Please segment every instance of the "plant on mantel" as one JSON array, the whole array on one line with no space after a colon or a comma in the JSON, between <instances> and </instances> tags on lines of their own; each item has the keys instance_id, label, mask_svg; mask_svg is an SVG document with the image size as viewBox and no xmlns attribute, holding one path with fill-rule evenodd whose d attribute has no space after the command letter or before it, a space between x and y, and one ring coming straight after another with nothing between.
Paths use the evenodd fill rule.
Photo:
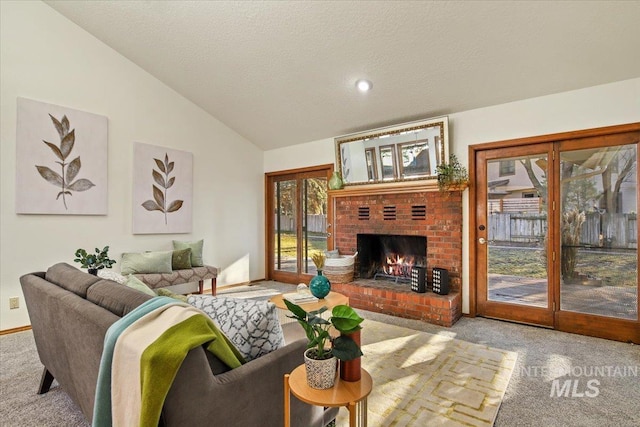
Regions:
<instances>
[{"instance_id":1,"label":"plant on mantel","mask_svg":"<svg viewBox=\"0 0 640 427\"><path fill-rule=\"evenodd\" d=\"M449 155L449 162L439 164L436 168L438 187L441 193L459 189L468 183L469 179L467 169L462 165L454 154Z\"/></svg>"}]
</instances>

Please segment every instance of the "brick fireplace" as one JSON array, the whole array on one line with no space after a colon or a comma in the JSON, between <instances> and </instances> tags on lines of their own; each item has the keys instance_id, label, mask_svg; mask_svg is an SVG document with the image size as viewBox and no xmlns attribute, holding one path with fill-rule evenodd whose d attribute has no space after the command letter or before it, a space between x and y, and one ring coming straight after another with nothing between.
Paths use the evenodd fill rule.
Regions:
<instances>
[{"instance_id":1,"label":"brick fireplace","mask_svg":"<svg viewBox=\"0 0 640 427\"><path fill-rule=\"evenodd\" d=\"M379 280L364 278L360 270L360 255L356 260L354 281L350 283L332 283L332 289L349 296L352 307L408 318L418 319L445 326L452 326L461 316L462 224L462 193L458 191L443 194L433 189L412 191L408 189L382 192L347 188L331 192L334 214L333 223L334 247L342 254L354 254L358 249L358 235L419 236L426 245L427 293L418 293L411 291L410 284L405 281ZM437 295L431 291L432 270L435 266L448 269L451 289L448 295Z\"/></svg>"}]
</instances>

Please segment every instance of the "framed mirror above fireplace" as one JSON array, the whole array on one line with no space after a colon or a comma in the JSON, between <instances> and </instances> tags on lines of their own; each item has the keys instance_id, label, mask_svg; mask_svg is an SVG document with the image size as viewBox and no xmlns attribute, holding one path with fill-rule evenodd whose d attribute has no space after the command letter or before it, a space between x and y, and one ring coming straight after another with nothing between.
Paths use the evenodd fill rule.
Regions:
<instances>
[{"instance_id":1,"label":"framed mirror above fireplace","mask_svg":"<svg viewBox=\"0 0 640 427\"><path fill-rule=\"evenodd\" d=\"M437 166L448 159L449 152L448 133L448 116L439 118L417 121L344 136L336 138L336 162L345 185L369 184L437 179L436 170Z\"/></svg>"}]
</instances>

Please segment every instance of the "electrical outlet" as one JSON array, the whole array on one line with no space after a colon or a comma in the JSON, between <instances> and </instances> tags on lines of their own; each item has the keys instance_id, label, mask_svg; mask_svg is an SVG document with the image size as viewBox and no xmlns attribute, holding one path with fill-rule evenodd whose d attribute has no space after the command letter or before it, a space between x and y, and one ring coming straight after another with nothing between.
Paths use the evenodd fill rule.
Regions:
<instances>
[{"instance_id":1,"label":"electrical outlet","mask_svg":"<svg viewBox=\"0 0 640 427\"><path fill-rule=\"evenodd\" d=\"M9 300L9 308L12 309L18 309L19 307L19 297L10 297Z\"/></svg>"}]
</instances>

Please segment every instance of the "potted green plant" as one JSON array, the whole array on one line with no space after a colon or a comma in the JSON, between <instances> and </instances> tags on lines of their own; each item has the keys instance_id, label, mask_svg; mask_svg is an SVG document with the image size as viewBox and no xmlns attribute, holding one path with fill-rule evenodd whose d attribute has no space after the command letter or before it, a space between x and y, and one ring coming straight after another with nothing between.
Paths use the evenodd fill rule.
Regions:
<instances>
[{"instance_id":1,"label":"potted green plant","mask_svg":"<svg viewBox=\"0 0 640 427\"><path fill-rule=\"evenodd\" d=\"M310 387L318 389L325 389L333 387L335 380L335 375L337 367L337 360L346 361L353 360L362 356L361 348L349 335L361 329L360 323L364 320L356 313L354 309L346 305L338 305L333 308L331 317L326 319L321 316L327 310L326 306L314 311L307 312L299 306L285 299L284 302L293 315L288 317L296 319L305 331L308 340L307 349L304 355L307 374L307 380ZM329 334L329 330L332 326L341 334L334 338ZM331 348L327 347L328 342L332 343Z\"/></svg>"},{"instance_id":2,"label":"potted green plant","mask_svg":"<svg viewBox=\"0 0 640 427\"><path fill-rule=\"evenodd\" d=\"M109 258L108 254L109 246L105 246L102 250L95 248L95 254L86 253L88 252L83 249L78 249L75 253L76 259L73 261L81 263L81 268L87 268L90 274L97 275L97 270L105 268L110 268L117 262Z\"/></svg>"},{"instance_id":3,"label":"potted green plant","mask_svg":"<svg viewBox=\"0 0 640 427\"><path fill-rule=\"evenodd\" d=\"M438 187L441 192L447 192L459 188L464 185L467 184L469 179L467 170L459 161L456 155L452 154L449 157L449 162L439 164L436 168Z\"/></svg>"}]
</instances>

